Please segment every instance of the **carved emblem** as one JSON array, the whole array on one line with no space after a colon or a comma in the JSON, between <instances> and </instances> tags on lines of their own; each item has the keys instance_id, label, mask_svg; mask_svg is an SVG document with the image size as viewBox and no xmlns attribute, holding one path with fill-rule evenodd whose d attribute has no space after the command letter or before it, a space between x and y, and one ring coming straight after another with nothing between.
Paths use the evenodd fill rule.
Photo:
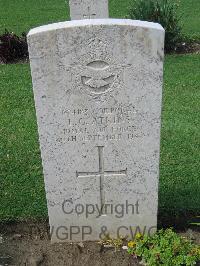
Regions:
<instances>
[{"instance_id":1,"label":"carved emblem","mask_svg":"<svg viewBox=\"0 0 200 266\"><path fill-rule=\"evenodd\" d=\"M110 70L109 64L103 61L99 60L88 63L84 72L83 72L81 77L82 83L86 88L90 92L95 94L104 93L110 89L114 81L115 76Z\"/></svg>"},{"instance_id":2,"label":"carved emblem","mask_svg":"<svg viewBox=\"0 0 200 266\"><path fill-rule=\"evenodd\" d=\"M73 88L74 91L80 91L85 92L91 96L94 96L100 98L107 93L119 88L120 85L123 84L123 73L125 69L129 65L124 65L119 63L115 58L112 53L109 42L95 37L88 40L85 44L81 44L81 47L84 47L84 53L74 62L74 66L70 66L69 68L72 74Z\"/></svg>"}]
</instances>

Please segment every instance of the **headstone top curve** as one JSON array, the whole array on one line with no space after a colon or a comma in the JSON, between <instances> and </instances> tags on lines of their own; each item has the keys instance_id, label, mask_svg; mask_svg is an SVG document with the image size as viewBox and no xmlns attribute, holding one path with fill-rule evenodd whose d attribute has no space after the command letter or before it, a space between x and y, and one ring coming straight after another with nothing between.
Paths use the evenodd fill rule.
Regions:
<instances>
[{"instance_id":1,"label":"headstone top curve","mask_svg":"<svg viewBox=\"0 0 200 266\"><path fill-rule=\"evenodd\" d=\"M130 26L151 29L160 30L164 32L164 28L159 24L157 23L144 21L127 19L87 19L83 20L76 20L64 22L55 23L42 26L34 28L29 31L28 36L29 36L45 32L52 31L64 28L77 27L91 26L106 25Z\"/></svg>"}]
</instances>

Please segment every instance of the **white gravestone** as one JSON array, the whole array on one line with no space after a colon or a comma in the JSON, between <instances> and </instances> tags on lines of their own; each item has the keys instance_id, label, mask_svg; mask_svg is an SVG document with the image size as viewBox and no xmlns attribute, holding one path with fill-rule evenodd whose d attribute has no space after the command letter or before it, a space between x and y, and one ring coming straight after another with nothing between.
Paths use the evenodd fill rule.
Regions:
<instances>
[{"instance_id":1,"label":"white gravestone","mask_svg":"<svg viewBox=\"0 0 200 266\"><path fill-rule=\"evenodd\" d=\"M109 17L108 4L108 0L70 0L69 2L70 8L70 12L71 20L91 19L107 18Z\"/></svg>"},{"instance_id":2,"label":"white gravestone","mask_svg":"<svg viewBox=\"0 0 200 266\"><path fill-rule=\"evenodd\" d=\"M133 236L137 230L147 234L155 231L157 224L158 190L161 110L163 63L164 30L159 24L137 21L113 19L97 19L58 23L33 29L28 34L29 49L36 110L44 175L52 242L69 241L97 240L107 233L114 237L125 235Z\"/></svg>"}]
</instances>

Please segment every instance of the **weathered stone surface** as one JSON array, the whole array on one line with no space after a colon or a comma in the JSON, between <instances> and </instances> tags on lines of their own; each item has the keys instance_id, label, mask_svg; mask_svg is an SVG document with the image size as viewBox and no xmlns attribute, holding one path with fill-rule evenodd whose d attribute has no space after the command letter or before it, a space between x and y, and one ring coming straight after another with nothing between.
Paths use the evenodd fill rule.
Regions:
<instances>
[{"instance_id":1,"label":"weathered stone surface","mask_svg":"<svg viewBox=\"0 0 200 266\"><path fill-rule=\"evenodd\" d=\"M162 89L163 59L164 31L160 25L152 23L127 20L103 19L105 20L88 20L59 23L40 27L30 31L28 38L34 93L47 197L49 217L52 234L52 241L74 241L97 240L107 232L114 237L118 235L127 235L134 236L137 226L146 233L154 231L157 224L157 213L160 139L160 124ZM102 204L104 208L100 211Z\"/></svg>"},{"instance_id":2,"label":"weathered stone surface","mask_svg":"<svg viewBox=\"0 0 200 266\"><path fill-rule=\"evenodd\" d=\"M70 12L71 20L91 19L107 18L109 17L108 4L108 0L70 0L69 2L70 8Z\"/></svg>"}]
</instances>

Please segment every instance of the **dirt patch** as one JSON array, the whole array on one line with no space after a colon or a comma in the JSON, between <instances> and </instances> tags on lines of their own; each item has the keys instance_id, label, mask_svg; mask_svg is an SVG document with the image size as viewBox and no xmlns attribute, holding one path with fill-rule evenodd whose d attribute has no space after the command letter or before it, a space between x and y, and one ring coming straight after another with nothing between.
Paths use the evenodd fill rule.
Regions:
<instances>
[{"instance_id":1,"label":"dirt patch","mask_svg":"<svg viewBox=\"0 0 200 266\"><path fill-rule=\"evenodd\" d=\"M99 245L95 243L84 243L83 245L73 244L55 244L51 245L49 241L43 240L28 240L23 238L20 240L14 240L6 238L1 250L2 255L0 255L1 259L0 260L1 265L16 265L37 266L35 265L52 266L85 265L89 266L98 265L125 265L123 266L132 265L139 265L132 258L127 255L126 251L115 252L114 250L101 250Z\"/></svg>"},{"instance_id":2,"label":"dirt patch","mask_svg":"<svg viewBox=\"0 0 200 266\"><path fill-rule=\"evenodd\" d=\"M115 251L115 248L106 248L95 242L90 242L74 244L69 243L57 244L51 244L49 238L49 231L46 223L37 224L31 223L13 223L8 225L3 224L0 228L0 265L31 266L35 266L39 265L46 266L78 266L111 265L116 266L139 265L137 261L127 254L126 250Z\"/></svg>"},{"instance_id":3,"label":"dirt patch","mask_svg":"<svg viewBox=\"0 0 200 266\"><path fill-rule=\"evenodd\" d=\"M181 45L180 43L176 49L177 50L171 53L181 54L185 54L192 53L199 54L200 52L200 42L190 43L182 42Z\"/></svg>"},{"instance_id":4,"label":"dirt patch","mask_svg":"<svg viewBox=\"0 0 200 266\"><path fill-rule=\"evenodd\" d=\"M108 265L119 266L128 266L140 265L138 260L133 259L133 257L129 256L125 250L116 251L114 248L106 248L95 242L88 242L73 244L69 243L57 244L50 244L49 231L47 222L34 223L34 222L20 222L18 223L0 224L0 265L4 266L8 265L11 266L39 266L37 265L45 266L80 266L91 266L104 266ZM180 233L180 234L188 237L194 240L198 244L200 244L200 230L186 229L188 230Z\"/></svg>"}]
</instances>

